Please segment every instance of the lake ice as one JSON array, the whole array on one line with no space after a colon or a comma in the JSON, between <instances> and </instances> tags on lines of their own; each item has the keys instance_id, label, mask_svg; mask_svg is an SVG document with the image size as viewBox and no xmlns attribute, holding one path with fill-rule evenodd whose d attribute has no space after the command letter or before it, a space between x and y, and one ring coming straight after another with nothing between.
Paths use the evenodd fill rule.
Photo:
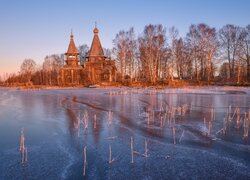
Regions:
<instances>
[{"instance_id":1,"label":"lake ice","mask_svg":"<svg viewBox=\"0 0 250 180\"><path fill-rule=\"evenodd\" d=\"M250 149L248 137L246 135L249 125L246 129L246 121L250 116L250 88L244 88L202 87L203 88L189 88L173 89L169 88L161 90L120 88L108 89L90 89L86 88L70 89L18 90L16 89L0 88L0 179L126 179L208 179L215 178L250 179ZM19 148L22 128L24 128L25 142L27 149L27 162L21 163L21 155ZM84 175L84 147L86 147L86 152L85 177ZM132 144L133 148L131 152L131 136L133 140Z\"/></svg>"}]
</instances>

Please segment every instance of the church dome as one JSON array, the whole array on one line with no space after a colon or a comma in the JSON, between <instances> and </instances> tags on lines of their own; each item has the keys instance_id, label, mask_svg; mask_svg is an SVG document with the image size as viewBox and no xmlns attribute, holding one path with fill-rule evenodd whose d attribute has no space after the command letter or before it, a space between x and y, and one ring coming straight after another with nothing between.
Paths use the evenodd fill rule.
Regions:
<instances>
[{"instance_id":1,"label":"church dome","mask_svg":"<svg viewBox=\"0 0 250 180\"><path fill-rule=\"evenodd\" d=\"M93 31L95 34L99 33L99 30L96 26Z\"/></svg>"}]
</instances>

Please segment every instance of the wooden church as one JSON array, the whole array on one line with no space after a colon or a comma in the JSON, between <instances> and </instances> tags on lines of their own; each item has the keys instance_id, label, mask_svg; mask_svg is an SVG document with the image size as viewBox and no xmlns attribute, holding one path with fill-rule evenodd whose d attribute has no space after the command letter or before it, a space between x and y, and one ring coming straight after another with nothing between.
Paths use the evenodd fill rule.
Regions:
<instances>
[{"instance_id":1,"label":"wooden church","mask_svg":"<svg viewBox=\"0 0 250 180\"><path fill-rule=\"evenodd\" d=\"M68 45L68 50L65 54L65 63L62 69L61 70L61 84L64 85L78 85L83 83L82 77L83 75L83 69L81 65L79 63L79 54L75 45L74 41L74 37L72 33L71 32L69 47Z\"/></svg>"},{"instance_id":2,"label":"wooden church","mask_svg":"<svg viewBox=\"0 0 250 180\"><path fill-rule=\"evenodd\" d=\"M103 49L98 35L99 31L96 26L93 31L94 35L92 42L91 47L85 60L83 64L80 64L79 58L79 54L75 45L74 41L74 37L71 32L69 47L68 45L68 50L65 54L65 63L60 73L61 78L61 85L78 85L85 84L83 85L97 84L105 82L116 82L116 68L115 61L108 58L104 55Z\"/></svg>"}]
</instances>

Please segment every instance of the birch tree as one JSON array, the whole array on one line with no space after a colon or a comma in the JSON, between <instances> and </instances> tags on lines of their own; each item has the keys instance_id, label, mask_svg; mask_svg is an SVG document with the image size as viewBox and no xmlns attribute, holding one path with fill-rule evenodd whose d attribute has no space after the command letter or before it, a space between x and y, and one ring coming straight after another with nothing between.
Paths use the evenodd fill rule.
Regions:
<instances>
[{"instance_id":1,"label":"birch tree","mask_svg":"<svg viewBox=\"0 0 250 180\"><path fill-rule=\"evenodd\" d=\"M218 48L218 44L216 30L215 28L212 28L205 24L201 23L196 25L191 25L189 32L187 36L189 42L192 46L195 64L196 78L197 80L201 79L205 80L206 78L209 84L210 83L212 74L213 66L213 60L216 54ZM198 67L200 67L200 73L198 71ZM200 78L198 74L200 74L201 77ZM199 60L199 65L198 63Z\"/></svg>"},{"instance_id":2,"label":"birch tree","mask_svg":"<svg viewBox=\"0 0 250 180\"><path fill-rule=\"evenodd\" d=\"M246 78L249 83L250 81L250 25L249 25L245 27L243 31L243 50L244 54L243 56L243 60L246 61L246 64L247 68L246 66L247 76L246 74L247 78Z\"/></svg>"},{"instance_id":3,"label":"birch tree","mask_svg":"<svg viewBox=\"0 0 250 180\"><path fill-rule=\"evenodd\" d=\"M166 32L165 27L164 29L162 25L150 25L152 24L145 26L143 34L138 38L139 50L140 55L140 59L142 66L144 76L146 77L148 81L154 84L158 80L159 74L159 70L160 60L164 54L165 45L166 41Z\"/></svg>"},{"instance_id":4,"label":"birch tree","mask_svg":"<svg viewBox=\"0 0 250 180\"><path fill-rule=\"evenodd\" d=\"M180 39L175 40L174 45L175 49L172 51L176 54L174 54L175 60L176 69L176 73L179 79L187 79L187 78L192 76L192 66L189 49L187 48L187 44L182 38L178 38Z\"/></svg>"},{"instance_id":5,"label":"birch tree","mask_svg":"<svg viewBox=\"0 0 250 180\"><path fill-rule=\"evenodd\" d=\"M83 64L87 55L88 55L89 48L88 45L84 44L82 45L80 45L77 49L79 53L80 63L81 64Z\"/></svg>"},{"instance_id":6,"label":"birch tree","mask_svg":"<svg viewBox=\"0 0 250 180\"><path fill-rule=\"evenodd\" d=\"M126 55L126 66L128 69L130 81L131 84L133 78L135 75L134 69L135 67L136 53L136 49L137 49L135 36L134 29L132 28L130 28L129 31L126 32L126 45L127 43L126 48L127 46Z\"/></svg>"},{"instance_id":7,"label":"birch tree","mask_svg":"<svg viewBox=\"0 0 250 180\"><path fill-rule=\"evenodd\" d=\"M50 56L46 56L44 60L43 67L44 77L46 84L52 85L55 84L59 84L59 75L60 69L61 69L63 65L61 57L57 55L52 55Z\"/></svg>"},{"instance_id":8,"label":"birch tree","mask_svg":"<svg viewBox=\"0 0 250 180\"><path fill-rule=\"evenodd\" d=\"M199 60L201 57L201 49L202 49L200 45L200 39L198 31L196 25L191 25L188 32L186 37L188 45L190 49L191 56L193 60L193 64L195 72L196 81L199 81L200 79L200 68L201 68L200 64L201 64Z\"/></svg>"},{"instance_id":9,"label":"birch tree","mask_svg":"<svg viewBox=\"0 0 250 180\"><path fill-rule=\"evenodd\" d=\"M229 69L229 74L231 79L235 77L235 69L237 57L237 54L239 54L239 52L243 37L243 29L238 26L232 25L233 24L228 24L224 26L219 30L219 32L220 44L225 54L228 61Z\"/></svg>"},{"instance_id":10,"label":"birch tree","mask_svg":"<svg viewBox=\"0 0 250 180\"><path fill-rule=\"evenodd\" d=\"M171 72L169 72L171 79L172 81L174 77L174 68L177 61L177 53L178 55L177 48L177 40L179 32L174 26L169 29L169 34L171 41L171 59L170 64L168 69L170 70L167 70Z\"/></svg>"},{"instance_id":11,"label":"birch tree","mask_svg":"<svg viewBox=\"0 0 250 180\"><path fill-rule=\"evenodd\" d=\"M115 55L118 67L119 71L120 70L121 75L121 79L122 83L124 81L125 73L125 67L126 51L127 47L126 38L126 32L124 31L120 31L116 36L114 40L113 41L114 46L113 51Z\"/></svg>"},{"instance_id":12,"label":"birch tree","mask_svg":"<svg viewBox=\"0 0 250 180\"><path fill-rule=\"evenodd\" d=\"M204 49L206 54L207 60L206 68L207 70L207 80L210 85L212 75L212 71L213 61L219 46L217 38L216 29L214 28L210 28L210 27L206 25L202 25L201 31L205 42L205 49Z\"/></svg>"},{"instance_id":13,"label":"birch tree","mask_svg":"<svg viewBox=\"0 0 250 180\"><path fill-rule=\"evenodd\" d=\"M36 67L36 62L32 59L25 59L21 65L21 74L25 77L25 81L29 83L31 82L31 79L32 75L35 71Z\"/></svg>"}]
</instances>

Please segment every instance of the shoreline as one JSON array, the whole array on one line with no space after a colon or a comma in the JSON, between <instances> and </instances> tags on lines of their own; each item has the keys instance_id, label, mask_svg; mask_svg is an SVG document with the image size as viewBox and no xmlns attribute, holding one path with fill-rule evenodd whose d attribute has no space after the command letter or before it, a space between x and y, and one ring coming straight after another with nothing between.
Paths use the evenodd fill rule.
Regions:
<instances>
[{"instance_id":1,"label":"shoreline","mask_svg":"<svg viewBox=\"0 0 250 180\"><path fill-rule=\"evenodd\" d=\"M212 84L214 85L192 85L180 86L160 85L155 85L141 86L143 85L135 86L129 86L121 85L111 86L113 85L105 86L100 85L92 86L50 86L42 85L22 86L14 86L0 85L0 89L4 89L21 90L43 90L66 89L119 89L123 88L134 89L158 89L156 90L171 88L181 89L190 88L195 88L193 89L199 88L212 87L231 88L250 88L250 85L231 85L225 84L227 85L216 84Z\"/></svg>"}]
</instances>

